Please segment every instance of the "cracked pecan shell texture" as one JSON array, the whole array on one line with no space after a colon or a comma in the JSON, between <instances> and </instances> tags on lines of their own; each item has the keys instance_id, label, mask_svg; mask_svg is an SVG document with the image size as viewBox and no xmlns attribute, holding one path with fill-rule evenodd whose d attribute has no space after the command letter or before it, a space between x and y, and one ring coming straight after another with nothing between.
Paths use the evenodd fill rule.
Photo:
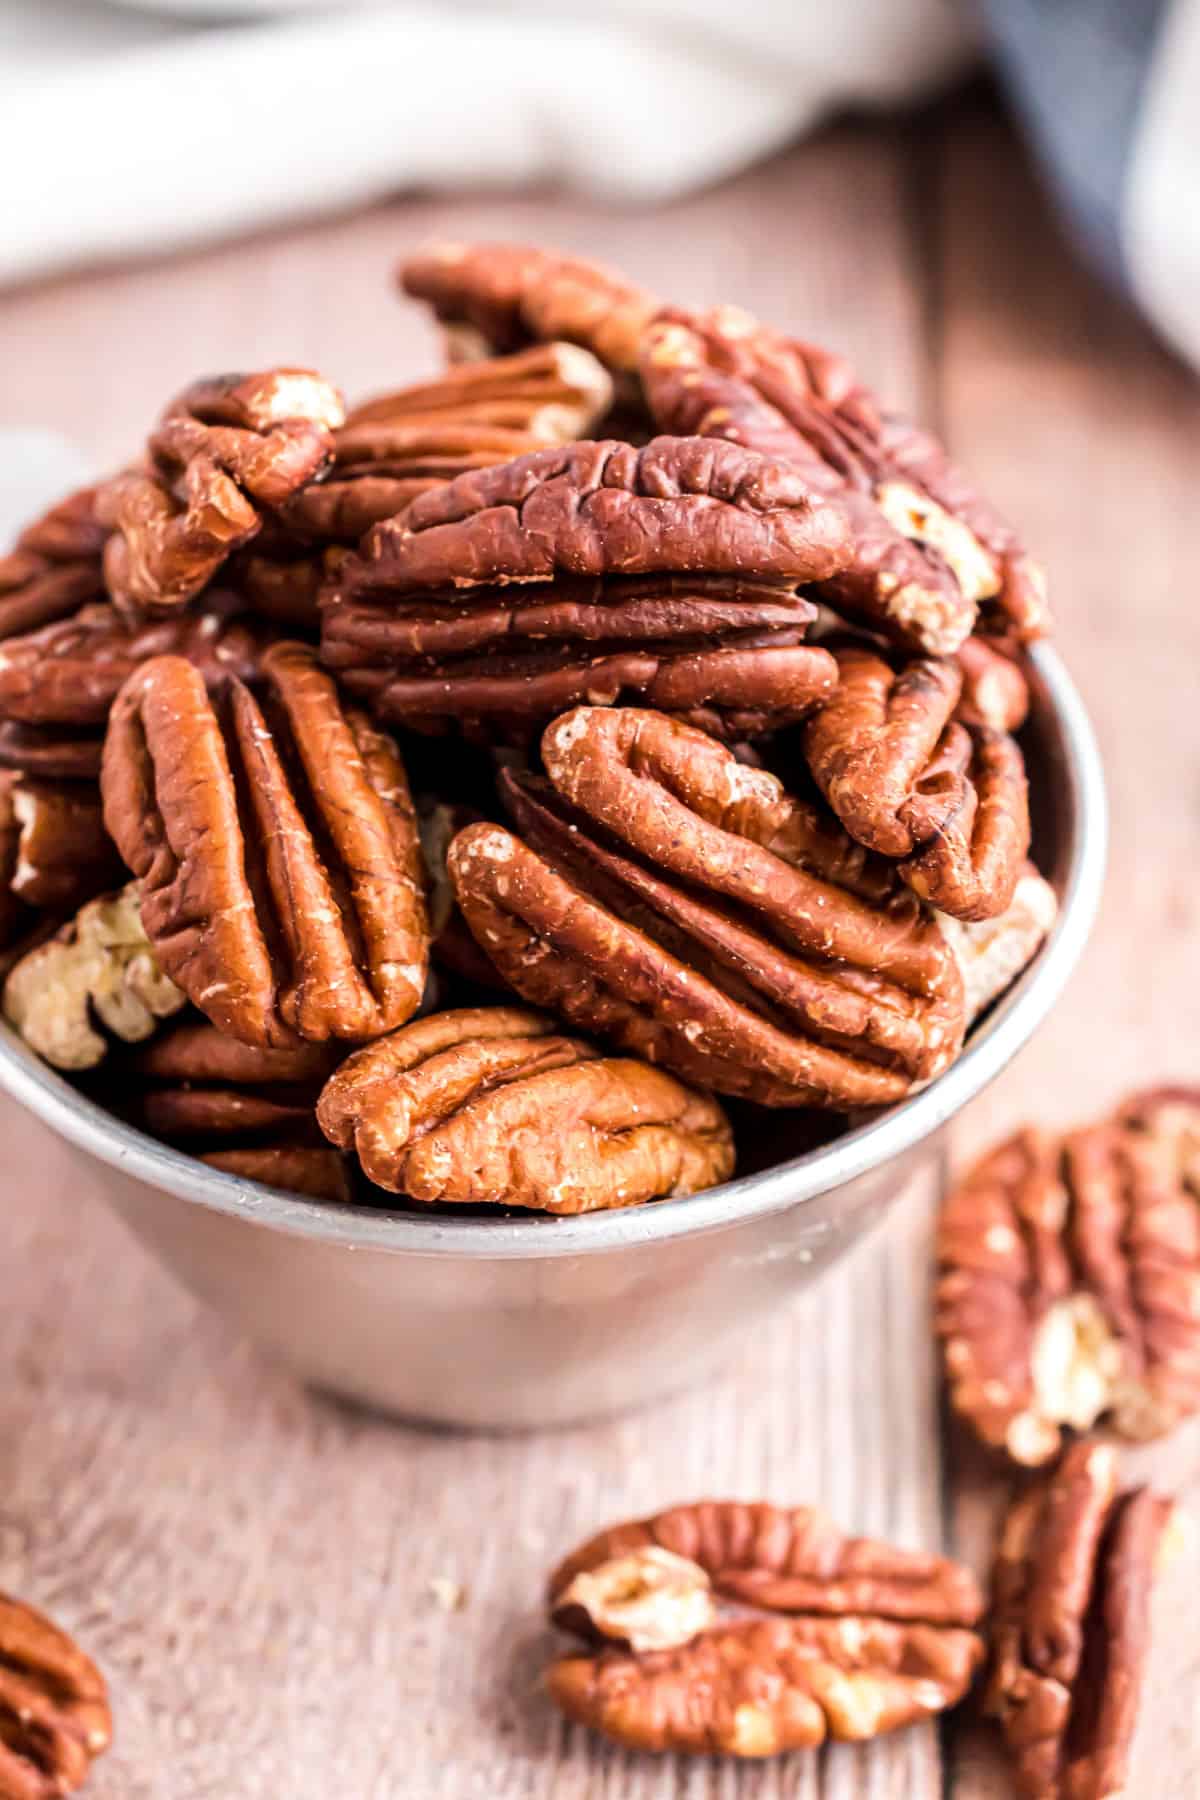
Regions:
<instances>
[{"instance_id":1,"label":"cracked pecan shell texture","mask_svg":"<svg viewBox=\"0 0 1200 1800\"><path fill-rule=\"evenodd\" d=\"M354 1053L331 1078L318 1104L318 1122L332 1142L355 1153L372 1183L420 1203L493 1203L562 1214L611 1209L699 1191L729 1177L733 1170L732 1132L718 1103L641 1062L605 1057L585 1043L560 1035L551 1020L519 1008L497 1007L436 1013Z\"/></svg>"},{"instance_id":2,"label":"cracked pecan shell texture","mask_svg":"<svg viewBox=\"0 0 1200 1800\"><path fill-rule=\"evenodd\" d=\"M660 436L641 448L609 439L544 450L491 470L464 476L419 498L400 521L383 523L367 536L361 558L344 573L345 591L362 595L552 580L557 576L639 575L680 572L775 578L797 583L823 579L841 567L850 551L847 523L837 501L815 494L801 475L733 445Z\"/></svg>"},{"instance_id":3,"label":"cracked pecan shell texture","mask_svg":"<svg viewBox=\"0 0 1200 1800\"><path fill-rule=\"evenodd\" d=\"M804 471L815 490L841 494L853 528L852 559L824 591L832 605L869 623L909 648L936 654L951 654L968 638L981 603L1006 631L1033 637L1046 630L1044 580L1007 527L932 439L902 419L886 416L843 359L772 332L738 309L721 308L700 316L668 310L650 325L643 340L639 371L649 407L659 430L713 436L746 445Z\"/></svg>"},{"instance_id":4,"label":"cracked pecan shell texture","mask_svg":"<svg viewBox=\"0 0 1200 1800\"><path fill-rule=\"evenodd\" d=\"M404 292L431 305L437 317L453 330L469 332L465 342L501 351L518 349L532 342L562 340L585 346L606 366L625 375L635 373L643 331L659 305L655 298L616 272L598 264L530 246L499 243L446 243L431 244L402 263L398 276Z\"/></svg>"},{"instance_id":5,"label":"cracked pecan shell texture","mask_svg":"<svg viewBox=\"0 0 1200 1800\"><path fill-rule=\"evenodd\" d=\"M128 471L102 487L97 500L98 517L113 532L104 549L104 581L115 604L132 613L169 611L198 596L232 553L258 535L266 510L275 509L325 472L333 457L333 433L345 416L340 394L318 375L308 370L279 368L252 375L228 375L199 380L170 404L148 441L146 466Z\"/></svg>"},{"instance_id":6,"label":"cracked pecan shell texture","mask_svg":"<svg viewBox=\"0 0 1200 1800\"><path fill-rule=\"evenodd\" d=\"M939 1223L936 1317L952 1404L986 1444L1029 1466L1047 1462L1057 1453L1066 1429L1085 1431L1101 1420L1133 1439L1157 1436L1200 1408L1200 1206L1183 1183L1170 1153L1147 1132L1108 1122L1057 1140L1026 1129L984 1157L949 1194Z\"/></svg>"},{"instance_id":7,"label":"cracked pecan shell texture","mask_svg":"<svg viewBox=\"0 0 1200 1800\"><path fill-rule=\"evenodd\" d=\"M5 1800L56 1800L77 1790L86 1780L92 1761L110 1746L112 1727L106 1684L95 1664L60 1627L29 1605L0 1593L0 1795Z\"/></svg>"},{"instance_id":8,"label":"cracked pecan shell texture","mask_svg":"<svg viewBox=\"0 0 1200 1800\"><path fill-rule=\"evenodd\" d=\"M553 1621L585 1637L589 1652L564 1657L548 1670L547 1689L564 1713L632 1748L761 1757L834 1739L862 1740L936 1713L963 1697L983 1653L974 1627L982 1610L981 1595L969 1570L940 1557L847 1537L819 1510L705 1501L601 1533L559 1566L548 1586Z\"/></svg>"},{"instance_id":9,"label":"cracked pecan shell texture","mask_svg":"<svg viewBox=\"0 0 1200 1800\"><path fill-rule=\"evenodd\" d=\"M226 595L200 613L188 613L143 623L128 622L109 602L87 605L70 618L0 643L0 718L36 726L102 726L123 683L138 666L158 655L177 655L193 663L210 683L232 674L249 681L255 675L261 644L244 618L238 618L236 598Z\"/></svg>"},{"instance_id":10,"label":"cracked pecan shell texture","mask_svg":"<svg viewBox=\"0 0 1200 1800\"><path fill-rule=\"evenodd\" d=\"M578 704L641 703L680 716L724 739L740 740L802 717L830 696L837 678L836 663L825 649L802 642L814 609L787 584L743 577L666 575L599 579L572 578L509 589L502 586L374 600L341 599L324 607L322 657L352 691L368 699L377 715L434 735L455 731L486 742L528 744L552 718Z\"/></svg>"},{"instance_id":11,"label":"cracked pecan shell texture","mask_svg":"<svg viewBox=\"0 0 1200 1800\"><path fill-rule=\"evenodd\" d=\"M285 1047L300 1039L368 1039L401 1024L420 1003L427 968L428 936L416 823L397 749L361 714L345 710L331 680L305 645L275 644L262 659L262 696L234 678L211 696L199 671L178 657L157 658L136 671L117 698L108 727L102 778L106 823L127 864L139 878L143 923L166 969L213 1024L248 1043Z\"/></svg>"},{"instance_id":12,"label":"cracked pecan shell texture","mask_svg":"<svg viewBox=\"0 0 1200 1800\"><path fill-rule=\"evenodd\" d=\"M581 708L553 722L541 741L549 783L508 771L500 781L522 836L489 825L469 826L450 847L449 869L464 915L481 946L518 994L699 1084L773 1105L849 1106L894 1100L954 1058L962 1035L962 989L956 963L931 914L898 884L893 874L763 771L749 768L709 737L658 713Z\"/></svg>"},{"instance_id":13,"label":"cracked pecan shell texture","mask_svg":"<svg viewBox=\"0 0 1200 1800\"><path fill-rule=\"evenodd\" d=\"M1015 1500L1006 1517L994 1563L991 1626L991 1665L985 1709L1001 1723L1012 1755L1018 1791L1029 1800L1108 1800L1123 1793L1150 1645L1150 1601L1174 1513L1173 1503L1142 1488L1118 1495L1118 1460L1112 1447L1085 1440L1072 1446L1054 1470Z\"/></svg>"}]
</instances>

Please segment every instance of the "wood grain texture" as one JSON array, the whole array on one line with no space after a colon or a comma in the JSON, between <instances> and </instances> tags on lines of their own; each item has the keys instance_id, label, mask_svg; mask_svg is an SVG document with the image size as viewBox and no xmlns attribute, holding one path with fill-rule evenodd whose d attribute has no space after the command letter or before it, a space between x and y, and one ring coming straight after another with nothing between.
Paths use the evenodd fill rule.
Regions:
<instances>
[{"instance_id":1,"label":"wood grain texture","mask_svg":"<svg viewBox=\"0 0 1200 1800\"><path fill-rule=\"evenodd\" d=\"M752 1323L735 1366L718 1386L615 1424L534 1438L461 1437L390 1426L304 1393L173 1286L79 1182L52 1138L5 1103L0 1148L0 1367L0 1580L76 1628L114 1680L118 1742L88 1786L93 1800L323 1800L335 1793L375 1800L912 1800L996 1800L1009 1786L985 1739L956 1732L948 1762L929 1728L869 1748L740 1769L622 1757L561 1726L535 1691L551 1643L539 1621L540 1582L556 1555L598 1525L702 1493L823 1501L846 1526L930 1547L951 1536L983 1558L995 1491L990 1476L959 1455L949 1507L926 1305L932 1177L811 1294L767 1324ZM952 442L1049 557L1065 646L1105 739L1116 815L1113 881L1087 965L1038 1039L961 1124L960 1155L1031 1112L1064 1121L1098 1111L1125 1086L1200 1065L1200 994L1196 985L1200 616L1192 600L1200 414L1192 384L1070 263L1004 131L988 116L953 111L918 135L879 127L838 131L714 192L651 215L625 215L560 199L414 202L204 255L0 296L0 421L64 430L104 467L124 457L162 401L200 369L299 360L324 368L357 396L429 366L433 333L387 291L391 263L427 234L531 236L610 258L682 300L733 299L848 351L893 401L944 423ZM1200 1790L1194 1558L1173 1579L1131 1800ZM1193 1426L1134 1462L1194 1491L1200 1483L1200 1433Z\"/></svg>"}]
</instances>

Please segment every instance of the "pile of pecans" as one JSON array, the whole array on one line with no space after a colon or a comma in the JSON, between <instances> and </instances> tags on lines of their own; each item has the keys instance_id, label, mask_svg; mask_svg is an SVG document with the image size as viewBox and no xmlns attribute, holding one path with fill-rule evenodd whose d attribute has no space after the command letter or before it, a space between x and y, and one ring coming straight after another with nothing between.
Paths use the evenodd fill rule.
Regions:
<instances>
[{"instance_id":1,"label":"pile of pecans","mask_svg":"<svg viewBox=\"0 0 1200 1800\"><path fill-rule=\"evenodd\" d=\"M407 262L400 281L444 322L453 357L440 377L346 408L331 383L302 368L202 379L169 404L128 469L61 502L23 532L0 570L0 916L7 942L4 1015L34 1049L131 1122L227 1171L315 1197L583 1212L697 1192L734 1172L735 1136L721 1101L842 1113L898 1102L955 1060L972 1020L1032 958L1054 918L1055 894L1031 864L1026 772L1016 736L1029 706L1023 649L1048 628L1042 579L1014 535L927 434L885 412L845 362L729 308L689 314L590 264L521 246L441 246Z\"/></svg>"}]
</instances>

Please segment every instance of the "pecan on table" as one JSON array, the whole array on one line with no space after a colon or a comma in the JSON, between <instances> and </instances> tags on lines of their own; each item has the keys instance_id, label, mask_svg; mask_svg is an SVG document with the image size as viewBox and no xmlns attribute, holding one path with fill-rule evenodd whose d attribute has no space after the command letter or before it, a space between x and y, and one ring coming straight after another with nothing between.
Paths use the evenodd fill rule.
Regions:
<instances>
[{"instance_id":1,"label":"pecan on table","mask_svg":"<svg viewBox=\"0 0 1200 1800\"><path fill-rule=\"evenodd\" d=\"M634 376L644 329L659 307L656 298L602 265L529 246L499 243L436 243L407 258L397 273L404 292L427 303L446 327L452 349L470 356L562 340L583 346L618 375Z\"/></svg>"},{"instance_id":2,"label":"pecan on table","mask_svg":"<svg viewBox=\"0 0 1200 1800\"><path fill-rule=\"evenodd\" d=\"M853 524L853 558L821 591L834 607L871 624L910 649L950 655L967 639L982 604L986 621L1025 638L1046 630L1043 576L1017 544L1014 534L951 463L935 440L901 419L886 415L843 359L770 331L751 316L729 307L698 316L667 309L644 332L639 368L647 402L659 430L726 438L799 468L817 491L840 495Z\"/></svg>"},{"instance_id":3,"label":"pecan on table","mask_svg":"<svg viewBox=\"0 0 1200 1800\"><path fill-rule=\"evenodd\" d=\"M941 1712L965 1695L984 1651L975 1627L983 1607L971 1571L939 1556L846 1537L817 1509L715 1501L683 1506L599 1534L558 1567L548 1585L552 1621L585 1639L588 1648L554 1662L545 1679L552 1698L567 1715L633 1749L758 1757L822 1744L827 1738L860 1741Z\"/></svg>"},{"instance_id":4,"label":"pecan on table","mask_svg":"<svg viewBox=\"0 0 1200 1800\"><path fill-rule=\"evenodd\" d=\"M120 1061L115 1108L153 1136L183 1148L212 1166L317 1198L348 1201L352 1196L344 1160L326 1144L316 1125L315 1106L323 1084L338 1060L328 1046L306 1043L280 1050L248 1045L221 1033L207 1021L189 1016Z\"/></svg>"},{"instance_id":5,"label":"pecan on table","mask_svg":"<svg viewBox=\"0 0 1200 1800\"><path fill-rule=\"evenodd\" d=\"M150 1036L160 1020L180 1010L187 998L161 970L141 924L134 883L115 894L88 902L57 935L37 945L15 963L4 985L3 1008L6 1019L33 1050L60 1070L79 1071L96 1067L107 1053L110 1040L95 1029L95 1020L116 1038L133 1043Z\"/></svg>"},{"instance_id":6,"label":"pecan on table","mask_svg":"<svg viewBox=\"0 0 1200 1800\"><path fill-rule=\"evenodd\" d=\"M102 778L106 825L139 882L143 922L165 969L218 1028L248 1043L285 1048L300 1039L369 1039L402 1024L420 1004L428 962L428 935L416 824L398 751L362 714L344 709L333 683L306 646L280 641L261 659L261 693L232 677L210 695L199 671L179 657L159 657L136 670L114 704L106 740Z\"/></svg>"},{"instance_id":7,"label":"pecan on table","mask_svg":"<svg viewBox=\"0 0 1200 1800\"><path fill-rule=\"evenodd\" d=\"M90 783L54 782L0 770L0 941L7 941L30 917L30 911L70 913L123 878L122 864L104 829L98 790Z\"/></svg>"},{"instance_id":8,"label":"pecan on table","mask_svg":"<svg viewBox=\"0 0 1200 1800\"><path fill-rule=\"evenodd\" d=\"M1168 1140L1128 1124L1110 1122L1071 1134L1063 1141L1026 1129L985 1156L947 1196L939 1225L936 1317L952 1404L986 1444L1029 1466L1047 1462L1058 1452L1065 1427L1084 1432L1102 1420L1132 1439L1157 1436L1200 1408L1200 1206L1182 1179Z\"/></svg>"},{"instance_id":9,"label":"pecan on table","mask_svg":"<svg viewBox=\"0 0 1200 1800\"><path fill-rule=\"evenodd\" d=\"M113 1732L105 1680L92 1661L66 1632L28 1604L0 1593L0 1800L56 1800L77 1790L86 1780L92 1761L108 1749Z\"/></svg>"},{"instance_id":10,"label":"pecan on table","mask_svg":"<svg viewBox=\"0 0 1200 1800\"><path fill-rule=\"evenodd\" d=\"M88 601L102 597L104 590L101 558L108 531L96 520L97 487L86 487L71 494L21 531L11 552L0 557L0 639L34 630L71 614Z\"/></svg>"},{"instance_id":11,"label":"pecan on table","mask_svg":"<svg viewBox=\"0 0 1200 1800\"><path fill-rule=\"evenodd\" d=\"M1019 875L1010 904L1002 914L972 923L939 914L939 925L955 956L963 981L967 1024L971 1024L995 998L1007 990L1033 959L1055 923L1059 903L1054 889L1028 861Z\"/></svg>"},{"instance_id":12,"label":"pecan on table","mask_svg":"<svg viewBox=\"0 0 1200 1800\"><path fill-rule=\"evenodd\" d=\"M333 1143L356 1152L366 1175L376 1185L420 1203L492 1203L566 1215L617 1208L700 1191L730 1177L734 1168L732 1132L718 1103L644 1063L604 1056L590 1045L558 1033L552 1019L521 1009L499 1006L434 1013L352 1054L332 1076L318 1104L318 1121Z\"/></svg>"},{"instance_id":13,"label":"pecan on table","mask_svg":"<svg viewBox=\"0 0 1200 1800\"><path fill-rule=\"evenodd\" d=\"M1018 1791L1029 1800L1111 1800L1123 1793L1150 1645L1150 1602L1156 1574L1170 1543L1174 1504L1143 1488L1117 1495L1117 1459L1112 1447L1085 1440L1070 1447L1059 1465L1013 1503L1002 1530L993 1576L992 1659L985 1709L1001 1723L1014 1759Z\"/></svg>"},{"instance_id":14,"label":"pecan on table","mask_svg":"<svg viewBox=\"0 0 1200 1800\"><path fill-rule=\"evenodd\" d=\"M572 704L639 699L736 738L803 715L831 693L837 670L828 652L801 642L815 610L795 590L814 570L835 567L845 549L838 512L813 505L800 479L732 446L660 439L641 449L609 441L544 451L428 492L401 517L368 533L361 556L345 559L325 598L321 655L381 714L431 732L456 728L502 741L522 741Z\"/></svg>"},{"instance_id":15,"label":"pecan on table","mask_svg":"<svg viewBox=\"0 0 1200 1800\"><path fill-rule=\"evenodd\" d=\"M253 375L229 375L198 381L171 403L147 442L147 467L120 475L99 491L97 514L113 533L104 550L104 575L109 594L120 608L134 612L170 611L199 595L230 555L258 534L266 510L275 509L326 470L333 456L333 431L342 423L344 412L339 393L312 371L280 368Z\"/></svg>"},{"instance_id":16,"label":"pecan on table","mask_svg":"<svg viewBox=\"0 0 1200 1800\"><path fill-rule=\"evenodd\" d=\"M963 1031L961 978L934 916L898 882L891 867L858 847L814 808L788 794L771 774L745 765L712 739L659 713L581 708L554 721L542 738L548 781L507 771L500 781L521 836L494 825L470 826L450 846L449 870L465 917L481 946L516 992L587 1030L705 1087L772 1105L859 1106L891 1102L952 1061Z\"/></svg>"}]
</instances>

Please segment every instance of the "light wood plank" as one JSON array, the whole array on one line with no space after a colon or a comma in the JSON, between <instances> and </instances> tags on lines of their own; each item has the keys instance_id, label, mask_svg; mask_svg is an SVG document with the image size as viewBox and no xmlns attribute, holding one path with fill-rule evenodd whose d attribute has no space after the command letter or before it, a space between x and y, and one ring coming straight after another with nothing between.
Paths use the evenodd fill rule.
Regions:
<instances>
[{"instance_id":1,"label":"light wood plank","mask_svg":"<svg viewBox=\"0 0 1200 1800\"><path fill-rule=\"evenodd\" d=\"M826 1502L846 1525L914 1545L940 1542L940 1469L926 1308L928 1183L815 1292L774 1321L751 1321L737 1363L718 1387L624 1422L537 1439L472 1439L395 1428L306 1396L171 1286L68 1172L55 1146L6 1108L1 1139L4 1265L18 1272L15 1304L0 1311L0 1357L14 1377L0 1389L0 1583L45 1602L94 1646L115 1680L119 1743L90 1784L95 1800L324 1799L332 1791L379 1800L468 1800L924 1800L942 1787L937 1736L925 1728L870 1748L741 1769L620 1757L562 1728L531 1690L549 1647L538 1617L540 1585L551 1560L599 1524L706 1492ZM284 359L317 363L357 394L428 366L432 333L385 288L392 260L428 234L530 236L610 258L683 300L739 299L782 325L836 341L900 404L925 410L924 299L908 216L910 156L901 134L869 129L840 131L716 192L652 215L630 216L562 200L419 202L233 249L0 298L0 388L10 420L68 431L102 463L121 459L164 398L198 370ZM429 1584L442 1575L466 1587L462 1612L442 1612Z\"/></svg>"},{"instance_id":2,"label":"light wood plank","mask_svg":"<svg viewBox=\"0 0 1200 1800\"><path fill-rule=\"evenodd\" d=\"M992 116L963 110L949 116L942 141L942 416L953 448L1024 527L1051 572L1060 644L1089 704L1106 760L1113 828L1109 878L1101 919L1082 966L1052 1018L1014 1065L963 1118L954 1138L959 1162L1029 1116L1062 1126L1096 1117L1133 1086L1196 1077L1200 1066L1200 725L1200 614L1191 597L1200 550L1200 400L1193 377L1154 344L1145 328L1078 267L1005 128ZM1196 1539L1162 1587L1154 1662L1129 1796L1189 1795L1200 1791L1200 1640L1194 1616L1200 1565ZM1200 1423L1193 1422L1160 1444L1128 1456L1129 1480L1155 1480L1200 1512ZM973 1459L962 1458L957 1473L959 1540L982 1559L991 1540L997 1489ZM965 1800L991 1800L1009 1788L987 1740L977 1736L964 1747L955 1793Z\"/></svg>"}]
</instances>

